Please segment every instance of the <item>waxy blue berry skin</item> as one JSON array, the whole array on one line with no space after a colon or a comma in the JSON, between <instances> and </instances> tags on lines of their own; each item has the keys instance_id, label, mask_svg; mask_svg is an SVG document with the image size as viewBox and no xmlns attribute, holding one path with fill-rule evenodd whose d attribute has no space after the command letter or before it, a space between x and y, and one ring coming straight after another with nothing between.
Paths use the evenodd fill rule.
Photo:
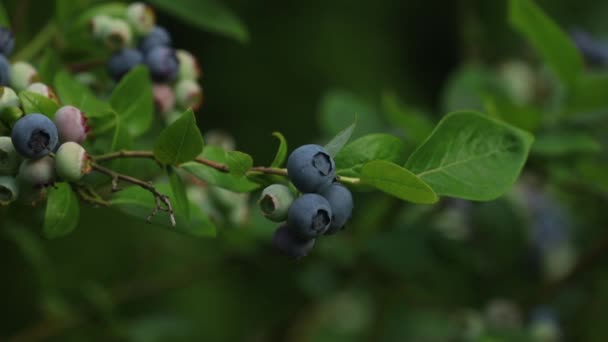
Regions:
<instances>
[{"instance_id":1,"label":"waxy blue berry skin","mask_svg":"<svg viewBox=\"0 0 608 342\"><path fill-rule=\"evenodd\" d=\"M142 38L139 45L139 49L145 54L152 50L153 48L161 46L168 47L171 45L171 39L170 35L166 29L159 26L155 26L149 34Z\"/></svg>"},{"instance_id":2,"label":"waxy blue berry skin","mask_svg":"<svg viewBox=\"0 0 608 342\"><path fill-rule=\"evenodd\" d=\"M318 145L310 144L301 146L294 150L290 155L287 162L288 177L298 190L304 193L314 193L322 190L333 182L335 178L335 163L333 159L323 147Z\"/></svg>"},{"instance_id":3,"label":"waxy blue berry skin","mask_svg":"<svg viewBox=\"0 0 608 342\"><path fill-rule=\"evenodd\" d=\"M331 226L332 210L330 204L325 198L317 194L304 194L296 199L292 204L288 210L287 223L293 234L302 239L310 239L315 238L323 234Z\"/></svg>"},{"instance_id":4,"label":"waxy blue berry skin","mask_svg":"<svg viewBox=\"0 0 608 342\"><path fill-rule=\"evenodd\" d=\"M9 56L12 52L14 48L15 42L14 36L11 30L5 27L0 27L0 54L2 54L5 56Z\"/></svg>"},{"instance_id":5,"label":"waxy blue berry skin","mask_svg":"<svg viewBox=\"0 0 608 342\"><path fill-rule=\"evenodd\" d=\"M315 239L301 239L292 233L287 225L282 225L274 233L272 242L274 246L287 256L298 259L307 255L313 247L315 243Z\"/></svg>"},{"instance_id":6,"label":"waxy blue berry skin","mask_svg":"<svg viewBox=\"0 0 608 342\"><path fill-rule=\"evenodd\" d=\"M179 69L179 63L174 50L168 47L160 46L152 49L146 54L144 60L150 71L151 78L156 82L170 82L176 79Z\"/></svg>"},{"instance_id":7,"label":"waxy blue berry skin","mask_svg":"<svg viewBox=\"0 0 608 342\"><path fill-rule=\"evenodd\" d=\"M329 235L343 229L348 220L351 218L354 205L352 194L346 187L339 183L333 183L333 184L320 193L330 204L332 211L332 221L330 226L324 235Z\"/></svg>"},{"instance_id":8,"label":"waxy blue berry skin","mask_svg":"<svg viewBox=\"0 0 608 342\"><path fill-rule=\"evenodd\" d=\"M139 51L135 49L128 48L124 48L113 54L109 59L107 63L107 69L109 74L114 81L118 82L126 74L133 68L138 65L143 63L144 59L143 54Z\"/></svg>"},{"instance_id":9,"label":"waxy blue berry skin","mask_svg":"<svg viewBox=\"0 0 608 342\"><path fill-rule=\"evenodd\" d=\"M5 56L0 54L0 86L6 86L9 84L10 80L10 72L11 68L10 63Z\"/></svg>"},{"instance_id":10,"label":"waxy blue berry skin","mask_svg":"<svg viewBox=\"0 0 608 342\"><path fill-rule=\"evenodd\" d=\"M587 32L579 29L571 31L571 37L574 43L584 58L590 65L597 66L601 66L608 65L608 45L602 42L597 40Z\"/></svg>"},{"instance_id":11,"label":"waxy blue berry skin","mask_svg":"<svg viewBox=\"0 0 608 342\"><path fill-rule=\"evenodd\" d=\"M14 146L18 153L25 158L34 159L38 159L44 157L54 150L58 142L58 132L54 123L47 116L37 113L25 115L16 122L12 130L11 138Z\"/></svg>"}]
</instances>

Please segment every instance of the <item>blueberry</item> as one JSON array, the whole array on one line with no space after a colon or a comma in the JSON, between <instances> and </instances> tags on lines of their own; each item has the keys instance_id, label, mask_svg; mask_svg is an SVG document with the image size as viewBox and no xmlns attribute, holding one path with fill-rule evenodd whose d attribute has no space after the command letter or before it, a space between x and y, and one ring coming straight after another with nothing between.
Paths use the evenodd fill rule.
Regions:
<instances>
[{"instance_id":1,"label":"blueberry","mask_svg":"<svg viewBox=\"0 0 608 342\"><path fill-rule=\"evenodd\" d=\"M196 81L187 79L183 79L176 84L175 88L176 100L178 105L182 108L190 108L196 110L199 108L203 101L203 93L201 88Z\"/></svg>"},{"instance_id":2,"label":"blueberry","mask_svg":"<svg viewBox=\"0 0 608 342\"><path fill-rule=\"evenodd\" d=\"M167 84L157 83L153 85L153 94L155 106L156 109L159 113L164 114L171 112L175 109L175 104L176 100L175 95L171 87L170 88Z\"/></svg>"},{"instance_id":3,"label":"blueberry","mask_svg":"<svg viewBox=\"0 0 608 342\"><path fill-rule=\"evenodd\" d=\"M71 141L81 143L86 139L90 128L87 124L88 119L81 110L73 106L67 105L58 109L54 117L54 122L57 128L59 136L61 142L66 142Z\"/></svg>"},{"instance_id":4,"label":"blueberry","mask_svg":"<svg viewBox=\"0 0 608 342\"><path fill-rule=\"evenodd\" d=\"M258 202L261 210L265 217L273 221L278 222L285 221L290 207L294 200L294 196L290 189L286 186L281 184L272 184L264 189Z\"/></svg>"},{"instance_id":5,"label":"blueberry","mask_svg":"<svg viewBox=\"0 0 608 342\"><path fill-rule=\"evenodd\" d=\"M142 38L139 45L139 49L145 54L152 50L153 48L161 46L167 47L171 46L171 38L168 32L165 28L159 26L155 26L149 34Z\"/></svg>"},{"instance_id":6,"label":"blueberry","mask_svg":"<svg viewBox=\"0 0 608 342\"><path fill-rule=\"evenodd\" d=\"M18 183L14 177L0 176L0 207L5 206L13 202L18 198L19 191Z\"/></svg>"},{"instance_id":7,"label":"blueberry","mask_svg":"<svg viewBox=\"0 0 608 342\"><path fill-rule=\"evenodd\" d=\"M41 114L33 113L24 116L16 122L12 130L12 143L19 154L26 158L35 159L41 158L47 155L54 150L58 142L58 132L54 123L47 117Z\"/></svg>"},{"instance_id":8,"label":"blueberry","mask_svg":"<svg viewBox=\"0 0 608 342\"><path fill-rule=\"evenodd\" d=\"M144 58L141 52L135 49L129 48L125 48L118 51L112 55L109 59L107 63L107 69L110 76L113 80L117 82L134 67L142 63Z\"/></svg>"},{"instance_id":9,"label":"blueberry","mask_svg":"<svg viewBox=\"0 0 608 342\"><path fill-rule=\"evenodd\" d=\"M153 48L145 55L144 60L150 71L151 77L155 82L170 82L176 79L179 67L179 64L174 50L171 48L163 46L160 46Z\"/></svg>"},{"instance_id":10,"label":"blueberry","mask_svg":"<svg viewBox=\"0 0 608 342\"><path fill-rule=\"evenodd\" d=\"M196 59L191 53L185 50L176 50L176 54L179 62L179 78L183 80L184 79L197 80L201 76L202 72Z\"/></svg>"},{"instance_id":11,"label":"blueberry","mask_svg":"<svg viewBox=\"0 0 608 342\"><path fill-rule=\"evenodd\" d=\"M273 236L273 245L283 253L290 257L297 259L307 255L313 247L315 243L315 239L301 239L294 235L293 235L287 225L281 225L275 232Z\"/></svg>"},{"instance_id":12,"label":"blueberry","mask_svg":"<svg viewBox=\"0 0 608 342\"><path fill-rule=\"evenodd\" d=\"M6 27L0 27L0 54L5 55L3 56L8 56L12 53L15 43L14 35L10 29Z\"/></svg>"},{"instance_id":13,"label":"blueberry","mask_svg":"<svg viewBox=\"0 0 608 342\"><path fill-rule=\"evenodd\" d=\"M83 176L91 171L90 159L85 149L76 142L66 142L60 146L56 153L55 160L55 166L57 174L62 180L73 182L80 180Z\"/></svg>"},{"instance_id":14,"label":"blueberry","mask_svg":"<svg viewBox=\"0 0 608 342\"><path fill-rule=\"evenodd\" d=\"M115 50L130 46L133 38L131 28L125 20L112 18L107 29L101 33L101 38L109 49Z\"/></svg>"},{"instance_id":15,"label":"blueberry","mask_svg":"<svg viewBox=\"0 0 608 342\"><path fill-rule=\"evenodd\" d=\"M602 66L608 64L608 45L597 40L587 32L579 29L576 29L571 32L571 37L574 43L588 63L594 66Z\"/></svg>"},{"instance_id":16,"label":"blueberry","mask_svg":"<svg viewBox=\"0 0 608 342\"><path fill-rule=\"evenodd\" d=\"M16 62L11 65L10 76L10 84L12 88L16 91L21 91L26 89L30 85L40 79L37 70L30 64L26 62Z\"/></svg>"},{"instance_id":17,"label":"blueberry","mask_svg":"<svg viewBox=\"0 0 608 342\"><path fill-rule=\"evenodd\" d=\"M288 175L291 181L301 192L308 193L318 192L331 184L335 177L335 164L333 159L325 149L318 145L309 144L301 146L294 150L289 157L287 163Z\"/></svg>"},{"instance_id":18,"label":"blueberry","mask_svg":"<svg viewBox=\"0 0 608 342\"><path fill-rule=\"evenodd\" d=\"M326 198L330 205L332 210L332 221L330 227L325 233L327 235L332 234L344 228L344 226L351 217L354 204L353 203L353 198L351 192L346 187L339 183L333 183L332 185L320 193L325 198Z\"/></svg>"},{"instance_id":19,"label":"blueberry","mask_svg":"<svg viewBox=\"0 0 608 342\"><path fill-rule=\"evenodd\" d=\"M155 15L154 11L150 7L143 3L139 2L136 2L129 5L127 9L127 19L131 25L138 34L148 34L153 30L155 22Z\"/></svg>"},{"instance_id":20,"label":"blueberry","mask_svg":"<svg viewBox=\"0 0 608 342\"><path fill-rule=\"evenodd\" d=\"M332 212L330 204L325 198L317 194L304 194L295 200L290 207L288 211L287 223L294 234L303 239L309 239L314 238L324 233L330 227L331 223Z\"/></svg>"},{"instance_id":21,"label":"blueberry","mask_svg":"<svg viewBox=\"0 0 608 342\"><path fill-rule=\"evenodd\" d=\"M20 181L26 184L32 185L35 187L42 187L50 185L54 183L56 177L55 168L55 160L49 156L44 157L36 160L29 159L22 162L17 177Z\"/></svg>"},{"instance_id":22,"label":"blueberry","mask_svg":"<svg viewBox=\"0 0 608 342\"><path fill-rule=\"evenodd\" d=\"M0 86L5 86L9 85L10 80L11 68L10 64L6 57L4 55L0 55Z\"/></svg>"},{"instance_id":23,"label":"blueberry","mask_svg":"<svg viewBox=\"0 0 608 342\"><path fill-rule=\"evenodd\" d=\"M54 101L54 102L58 103L58 98L53 89L47 85L40 82L36 82L31 84L26 88L26 91L36 93L49 99Z\"/></svg>"}]
</instances>

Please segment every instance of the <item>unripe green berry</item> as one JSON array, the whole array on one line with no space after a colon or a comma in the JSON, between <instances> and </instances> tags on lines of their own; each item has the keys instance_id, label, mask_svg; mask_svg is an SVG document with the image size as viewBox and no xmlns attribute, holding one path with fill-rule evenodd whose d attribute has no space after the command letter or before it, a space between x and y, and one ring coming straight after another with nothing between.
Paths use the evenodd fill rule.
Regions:
<instances>
[{"instance_id":1,"label":"unripe green berry","mask_svg":"<svg viewBox=\"0 0 608 342\"><path fill-rule=\"evenodd\" d=\"M121 19L112 19L110 26L108 30L102 33L102 39L107 46L109 48L113 50L119 49L125 47L130 46L132 42L132 34L131 29L128 23Z\"/></svg>"},{"instance_id":2,"label":"unripe green berry","mask_svg":"<svg viewBox=\"0 0 608 342\"><path fill-rule=\"evenodd\" d=\"M0 120L6 127L11 128L24 114L20 107L6 107L0 110Z\"/></svg>"},{"instance_id":3,"label":"unripe green berry","mask_svg":"<svg viewBox=\"0 0 608 342\"><path fill-rule=\"evenodd\" d=\"M18 171L21 160L20 156L14 148L11 137L3 136L0 139L0 175L5 176L14 176Z\"/></svg>"},{"instance_id":4,"label":"unripe green berry","mask_svg":"<svg viewBox=\"0 0 608 342\"><path fill-rule=\"evenodd\" d=\"M178 49L176 51L176 55L179 62L179 66L178 77L180 80L187 79L195 81L200 77L202 73L198 63L195 57L189 52L185 50Z\"/></svg>"},{"instance_id":5,"label":"unripe green berry","mask_svg":"<svg viewBox=\"0 0 608 342\"><path fill-rule=\"evenodd\" d=\"M29 159L22 162L17 176L18 180L30 185L37 186L47 186L53 184L55 180L55 160L49 156L38 159Z\"/></svg>"},{"instance_id":6,"label":"unripe green berry","mask_svg":"<svg viewBox=\"0 0 608 342\"><path fill-rule=\"evenodd\" d=\"M91 171L90 159L85 149L77 143L73 142L66 142L59 147L55 157L55 166L57 174L61 179L70 182L75 182L81 179L83 176Z\"/></svg>"},{"instance_id":7,"label":"unripe green berry","mask_svg":"<svg viewBox=\"0 0 608 342\"><path fill-rule=\"evenodd\" d=\"M106 15L96 15L91 19L90 24L91 30L95 38L99 39L103 39L104 35L111 30L111 27L113 19Z\"/></svg>"},{"instance_id":8,"label":"unripe green berry","mask_svg":"<svg viewBox=\"0 0 608 342\"><path fill-rule=\"evenodd\" d=\"M26 89L30 85L38 81L39 77L37 70L30 64L25 62L17 62L12 64L11 69L11 78L10 83L12 88L17 91L21 91Z\"/></svg>"},{"instance_id":9,"label":"unripe green berry","mask_svg":"<svg viewBox=\"0 0 608 342\"><path fill-rule=\"evenodd\" d=\"M4 176L0 176L0 206L4 206L8 205L13 202L18 198L19 194L19 187L17 182L14 177Z\"/></svg>"},{"instance_id":10,"label":"unripe green berry","mask_svg":"<svg viewBox=\"0 0 608 342\"><path fill-rule=\"evenodd\" d=\"M141 35L145 35L151 32L155 25L156 19L155 14L152 8L140 2L136 2L129 5L127 9L127 19L129 23L137 34Z\"/></svg>"},{"instance_id":11,"label":"unripe green berry","mask_svg":"<svg viewBox=\"0 0 608 342\"><path fill-rule=\"evenodd\" d=\"M203 101L203 93L201 88L198 83L192 80L185 79L178 82L175 88L176 99L178 104L181 108L191 108L195 110L199 108Z\"/></svg>"},{"instance_id":12,"label":"unripe green berry","mask_svg":"<svg viewBox=\"0 0 608 342\"><path fill-rule=\"evenodd\" d=\"M20 105L20 100L14 90L9 87L2 86L1 88L0 86L0 109L3 109L7 107L19 107Z\"/></svg>"},{"instance_id":13,"label":"unripe green berry","mask_svg":"<svg viewBox=\"0 0 608 342\"><path fill-rule=\"evenodd\" d=\"M35 82L30 85L26 88L26 90L43 96L54 101L54 102L58 103L58 99L56 94L55 93L52 88L45 84L39 82Z\"/></svg>"},{"instance_id":14,"label":"unripe green berry","mask_svg":"<svg viewBox=\"0 0 608 342\"><path fill-rule=\"evenodd\" d=\"M294 195L287 186L280 184L272 184L264 189L258 202L261 210L265 217L272 221L281 222L286 220L289 208L295 199Z\"/></svg>"}]
</instances>

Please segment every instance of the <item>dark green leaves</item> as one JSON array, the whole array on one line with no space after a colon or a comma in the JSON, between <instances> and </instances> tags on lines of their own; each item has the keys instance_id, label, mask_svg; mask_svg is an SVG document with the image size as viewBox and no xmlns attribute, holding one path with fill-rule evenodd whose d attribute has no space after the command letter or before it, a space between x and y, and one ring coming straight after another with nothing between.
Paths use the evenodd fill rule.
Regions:
<instances>
[{"instance_id":1,"label":"dark green leaves","mask_svg":"<svg viewBox=\"0 0 608 342\"><path fill-rule=\"evenodd\" d=\"M544 13L540 7L530 0L510 0L510 21L512 25L526 37L538 52L543 59L558 77L563 82L567 85L571 85L575 83L578 76L583 71L583 60L573 43L566 33L562 31L556 23Z\"/></svg>"},{"instance_id":2,"label":"dark green leaves","mask_svg":"<svg viewBox=\"0 0 608 342\"><path fill-rule=\"evenodd\" d=\"M285 161L287 157L288 147L287 142L284 136L279 132L274 132L273 135L274 136L279 140L279 146L274 159L272 163L271 162L271 167L280 167Z\"/></svg>"},{"instance_id":3,"label":"dark green leaves","mask_svg":"<svg viewBox=\"0 0 608 342\"><path fill-rule=\"evenodd\" d=\"M191 160L201 153L203 146L203 140L200 132L196 124L196 119L194 114L191 110L187 110L182 116L163 131L157 139L154 146L154 156L160 162L167 165L178 165Z\"/></svg>"},{"instance_id":4,"label":"dark green leaves","mask_svg":"<svg viewBox=\"0 0 608 342\"><path fill-rule=\"evenodd\" d=\"M173 195L172 202L174 209L177 213L181 214L188 219L190 218L190 208L188 199L186 194L185 187L184 183L177 170L170 166L166 168L167 170L169 181Z\"/></svg>"},{"instance_id":5,"label":"dark green leaves","mask_svg":"<svg viewBox=\"0 0 608 342\"><path fill-rule=\"evenodd\" d=\"M46 238L56 238L66 235L72 231L78 224L80 213L78 199L68 183L57 183L55 187L49 187L48 194L47 205L44 217L43 233Z\"/></svg>"},{"instance_id":6,"label":"dark green leaves","mask_svg":"<svg viewBox=\"0 0 608 342\"><path fill-rule=\"evenodd\" d=\"M403 200L421 204L431 204L437 202L438 198L432 188L413 173L393 163L386 161L373 161L364 165L361 171L361 180L363 184L369 185Z\"/></svg>"},{"instance_id":7,"label":"dark green leaves","mask_svg":"<svg viewBox=\"0 0 608 342\"><path fill-rule=\"evenodd\" d=\"M532 147L532 154L547 157L561 157L571 155L591 154L600 152L602 148L601 144L591 136L578 132L553 132L538 135Z\"/></svg>"},{"instance_id":8,"label":"dark green leaves","mask_svg":"<svg viewBox=\"0 0 608 342\"><path fill-rule=\"evenodd\" d=\"M152 84L146 67L140 66L130 71L121 81L116 87L112 93L110 101L111 105L115 111L119 113L121 121L125 123L130 134L136 137L146 132L150 127L154 118L154 107L152 91Z\"/></svg>"},{"instance_id":9,"label":"dark green leaves","mask_svg":"<svg viewBox=\"0 0 608 342\"><path fill-rule=\"evenodd\" d=\"M404 150L404 145L401 140L393 136L386 134L372 134L360 138L346 145L335 158L336 165L338 170L338 174L346 176L359 176L362 166L370 161L379 160L383 160L395 163L401 163L403 158Z\"/></svg>"},{"instance_id":10,"label":"dark green leaves","mask_svg":"<svg viewBox=\"0 0 608 342\"><path fill-rule=\"evenodd\" d=\"M493 120L475 112L456 112L448 115L440 122L431 135L410 157L405 166L433 187L437 194L473 200L491 200L498 197L510 188L519 174L525 162L533 140L531 135L512 126Z\"/></svg>"},{"instance_id":11,"label":"dark green leaves","mask_svg":"<svg viewBox=\"0 0 608 342\"><path fill-rule=\"evenodd\" d=\"M37 93L32 92L28 91L22 91L19 95L25 114L34 113L40 113L45 115L51 118L53 118L59 106L56 102L48 98Z\"/></svg>"},{"instance_id":12,"label":"dark green leaves","mask_svg":"<svg viewBox=\"0 0 608 342\"><path fill-rule=\"evenodd\" d=\"M328 153L332 156L336 156L339 152L346 144L350 138L356 126L356 122L354 123L338 133L325 147Z\"/></svg>"},{"instance_id":13,"label":"dark green leaves","mask_svg":"<svg viewBox=\"0 0 608 342\"><path fill-rule=\"evenodd\" d=\"M221 2L216 0L151 0L150 2L165 11L176 16L189 23L200 28L228 36L242 42L248 42L249 36L246 28L236 15Z\"/></svg>"}]
</instances>

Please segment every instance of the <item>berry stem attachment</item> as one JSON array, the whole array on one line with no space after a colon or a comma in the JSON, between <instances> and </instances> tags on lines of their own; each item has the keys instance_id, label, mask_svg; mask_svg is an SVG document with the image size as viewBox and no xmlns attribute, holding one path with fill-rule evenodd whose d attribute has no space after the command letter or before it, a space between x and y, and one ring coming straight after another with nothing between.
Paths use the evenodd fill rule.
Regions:
<instances>
[{"instance_id":1,"label":"berry stem attachment","mask_svg":"<svg viewBox=\"0 0 608 342\"><path fill-rule=\"evenodd\" d=\"M169 213L172 226L175 228L176 222L172 205L168 196L161 193L150 183L144 181L133 177L116 172L100 165L93 161L91 164L92 169L96 171L107 175L112 178L112 192L119 191L118 184L119 181L127 182L138 186L152 193L155 199L156 206L148 217L146 221L151 222L152 218L160 211L165 211Z\"/></svg>"}]
</instances>

